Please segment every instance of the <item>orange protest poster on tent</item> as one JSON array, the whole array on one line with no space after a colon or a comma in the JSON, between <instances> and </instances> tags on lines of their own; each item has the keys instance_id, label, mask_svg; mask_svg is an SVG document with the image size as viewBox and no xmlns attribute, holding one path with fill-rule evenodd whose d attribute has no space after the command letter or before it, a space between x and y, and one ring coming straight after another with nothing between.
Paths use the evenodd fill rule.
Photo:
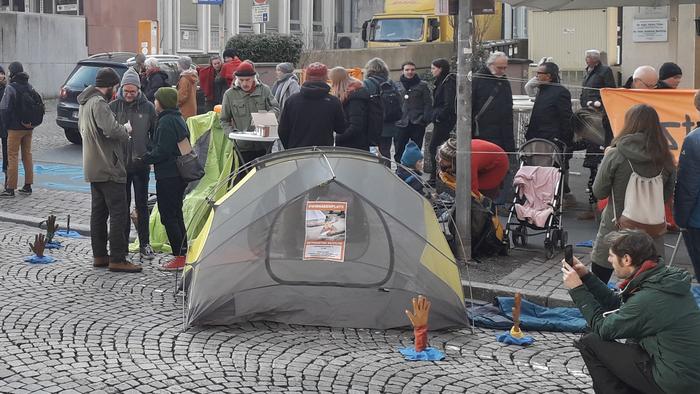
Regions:
<instances>
[{"instance_id":1,"label":"orange protest poster on tent","mask_svg":"<svg viewBox=\"0 0 700 394\"><path fill-rule=\"evenodd\" d=\"M322 260L343 262L345 253L347 202L325 201L311 201L306 203L305 237L303 260Z\"/></svg>"},{"instance_id":2,"label":"orange protest poster on tent","mask_svg":"<svg viewBox=\"0 0 700 394\"><path fill-rule=\"evenodd\" d=\"M683 142L687 134L697 127L700 121L700 116L694 105L695 90L678 90L668 89L658 90L602 89L601 95L614 135L618 134L623 129L625 114L628 109L638 104L646 104L655 108L658 113L672 152L676 159L678 159Z\"/></svg>"}]
</instances>

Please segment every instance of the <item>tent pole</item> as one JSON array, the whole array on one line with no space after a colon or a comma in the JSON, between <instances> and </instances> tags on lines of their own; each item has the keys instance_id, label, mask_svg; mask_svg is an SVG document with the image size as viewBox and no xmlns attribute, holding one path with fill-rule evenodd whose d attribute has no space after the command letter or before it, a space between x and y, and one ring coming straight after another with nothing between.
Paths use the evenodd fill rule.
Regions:
<instances>
[{"instance_id":1,"label":"tent pole","mask_svg":"<svg viewBox=\"0 0 700 394\"><path fill-rule=\"evenodd\" d=\"M456 225L460 239L460 247L457 248L460 260L465 262L471 259L471 214L471 133L472 114L471 103L471 93L472 89L471 82L467 77L473 60L472 55L472 31L471 0L459 1L458 30L457 72L457 106L456 111L457 115L456 132L457 137L456 202Z\"/></svg>"}]
</instances>

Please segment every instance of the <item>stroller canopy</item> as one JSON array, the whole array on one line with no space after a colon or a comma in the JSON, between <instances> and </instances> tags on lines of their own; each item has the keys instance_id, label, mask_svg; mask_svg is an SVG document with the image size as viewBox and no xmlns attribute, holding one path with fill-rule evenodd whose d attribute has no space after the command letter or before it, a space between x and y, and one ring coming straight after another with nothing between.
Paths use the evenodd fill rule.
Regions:
<instances>
[{"instance_id":1,"label":"stroller canopy","mask_svg":"<svg viewBox=\"0 0 700 394\"><path fill-rule=\"evenodd\" d=\"M398 178L374 156L356 150L337 148L291 150L271 155L258 162L239 184L216 202L200 235L193 244L188 257L188 294L186 325L223 324L258 320L339 327L387 329L410 325L404 313L414 295L423 294L432 302L430 327L436 329L467 325L459 270L429 202Z\"/></svg>"}]
</instances>

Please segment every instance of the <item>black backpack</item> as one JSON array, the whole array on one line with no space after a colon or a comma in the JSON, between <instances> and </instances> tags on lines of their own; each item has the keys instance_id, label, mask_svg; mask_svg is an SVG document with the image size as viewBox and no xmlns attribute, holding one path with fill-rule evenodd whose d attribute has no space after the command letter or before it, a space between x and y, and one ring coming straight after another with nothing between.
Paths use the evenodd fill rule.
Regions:
<instances>
[{"instance_id":1,"label":"black backpack","mask_svg":"<svg viewBox=\"0 0 700 394\"><path fill-rule=\"evenodd\" d=\"M32 129L38 126L43 122L43 118L45 114L45 106L41 96L31 86L14 83L11 85L15 88L16 94L15 115L19 123L24 127L28 129Z\"/></svg>"},{"instance_id":2,"label":"black backpack","mask_svg":"<svg viewBox=\"0 0 700 394\"><path fill-rule=\"evenodd\" d=\"M398 121L403 117L401 95L391 81L386 81L379 83L375 79L369 78L376 87L376 90L370 96L368 112L368 134L370 145L378 145L378 141L381 136L384 124Z\"/></svg>"}]
</instances>

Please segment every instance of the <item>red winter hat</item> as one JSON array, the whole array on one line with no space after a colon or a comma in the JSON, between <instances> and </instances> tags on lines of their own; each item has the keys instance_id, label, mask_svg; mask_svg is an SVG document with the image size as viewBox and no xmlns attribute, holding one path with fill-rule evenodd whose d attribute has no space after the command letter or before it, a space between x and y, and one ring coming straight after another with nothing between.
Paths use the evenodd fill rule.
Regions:
<instances>
[{"instance_id":1,"label":"red winter hat","mask_svg":"<svg viewBox=\"0 0 700 394\"><path fill-rule=\"evenodd\" d=\"M256 74L255 65L254 67L253 63L246 60L246 61L241 62L237 69L235 73L235 76L244 77L248 77L255 76Z\"/></svg>"},{"instance_id":2,"label":"red winter hat","mask_svg":"<svg viewBox=\"0 0 700 394\"><path fill-rule=\"evenodd\" d=\"M319 62L315 62L306 67L305 80L311 82L316 82L320 81L325 82L328 78L328 71L327 66Z\"/></svg>"}]
</instances>

